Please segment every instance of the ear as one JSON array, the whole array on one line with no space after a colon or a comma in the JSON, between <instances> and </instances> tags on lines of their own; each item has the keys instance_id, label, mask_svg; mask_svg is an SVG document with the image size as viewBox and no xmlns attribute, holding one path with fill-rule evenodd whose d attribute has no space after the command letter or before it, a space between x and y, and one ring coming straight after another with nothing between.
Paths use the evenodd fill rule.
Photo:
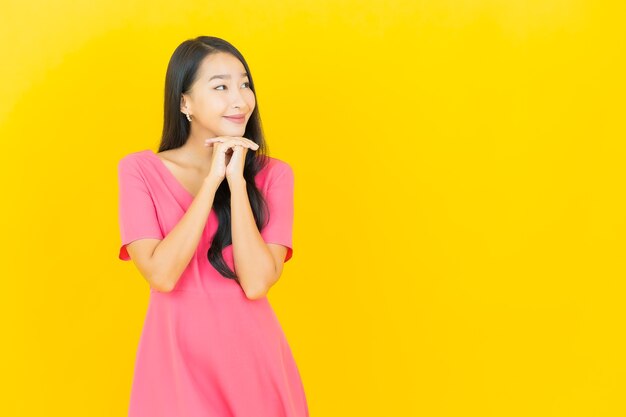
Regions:
<instances>
[{"instance_id":1,"label":"ear","mask_svg":"<svg viewBox=\"0 0 626 417\"><path fill-rule=\"evenodd\" d=\"M186 98L184 94L181 94L181 100L180 107L180 111L184 113L188 113L189 111L188 107L186 103Z\"/></svg>"}]
</instances>

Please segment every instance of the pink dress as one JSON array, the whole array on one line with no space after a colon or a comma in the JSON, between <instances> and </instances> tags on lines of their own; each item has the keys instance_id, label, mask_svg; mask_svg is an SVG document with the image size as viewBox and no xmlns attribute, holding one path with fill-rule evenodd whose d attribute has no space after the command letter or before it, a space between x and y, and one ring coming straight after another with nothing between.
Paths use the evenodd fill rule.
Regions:
<instances>
[{"instance_id":1,"label":"pink dress","mask_svg":"<svg viewBox=\"0 0 626 417\"><path fill-rule=\"evenodd\" d=\"M166 293L150 288L148 306L137 352L129 408L129 417L305 417L309 415L304 389L294 358L280 324L267 298L251 300L246 297L241 287L233 280L222 277L207 259L206 253L217 227L217 214L211 210L197 250L173 290ZM142 238L163 239L182 217L194 198L182 185L151 149L128 154L119 161L119 216L121 235L120 259L129 260L126 244ZM288 247L286 261L292 257L293 191L294 180L292 168L285 161L270 157L270 163L256 176L256 182L268 203L271 220L260 233L267 243L276 243ZM232 244L222 250L226 263L234 270Z\"/></svg>"}]
</instances>

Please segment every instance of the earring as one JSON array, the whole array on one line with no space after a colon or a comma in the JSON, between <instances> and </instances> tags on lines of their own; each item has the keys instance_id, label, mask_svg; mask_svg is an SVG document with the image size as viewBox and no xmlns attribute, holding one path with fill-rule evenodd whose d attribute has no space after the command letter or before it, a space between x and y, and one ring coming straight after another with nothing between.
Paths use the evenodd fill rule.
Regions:
<instances>
[{"instance_id":1,"label":"earring","mask_svg":"<svg viewBox=\"0 0 626 417\"><path fill-rule=\"evenodd\" d=\"M187 120L191 122L192 118L191 120L191 116L187 113L185 113L185 114L187 118Z\"/></svg>"}]
</instances>

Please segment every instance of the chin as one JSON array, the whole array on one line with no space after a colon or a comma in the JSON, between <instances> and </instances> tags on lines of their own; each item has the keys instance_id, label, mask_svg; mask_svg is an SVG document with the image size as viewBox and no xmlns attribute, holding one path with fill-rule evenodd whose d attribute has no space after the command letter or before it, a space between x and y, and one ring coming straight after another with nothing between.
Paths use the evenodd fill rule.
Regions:
<instances>
[{"instance_id":1,"label":"chin","mask_svg":"<svg viewBox=\"0 0 626 417\"><path fill-rule=\"evenodd\" d=\"M231 135L236 133L239 132L245 131L245 126L241 127L235 126L222 125L217 129L214 131L220 135Z\"/></svg>"},{"instance_id":2,"label":"chin","mask_svg":"<svg viewBox=\"0 0 626 417\"><path fill-rule=\"evenodd\" d=\"M225 130L225 136L243 136L243 135L245 132L245 127L241 127L243 128L234 128Z\"/></svg>"}]
</instances>

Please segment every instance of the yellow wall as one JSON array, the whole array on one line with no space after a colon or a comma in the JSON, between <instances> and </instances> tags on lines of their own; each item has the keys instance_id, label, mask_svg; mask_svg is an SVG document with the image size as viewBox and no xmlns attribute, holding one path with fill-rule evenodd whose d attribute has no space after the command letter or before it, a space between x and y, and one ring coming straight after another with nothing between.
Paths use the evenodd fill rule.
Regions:
<instances>
[{"instance_id":1,"label":"yellow wall","mask_svg":"<svg viewBox=\"0 0 626 417\"><path fill-rule=\"evenodd\" d=\"M626 416L625 300L625 57L624 3L587 0L487 0L239 2L74 1L28 2L4 0L1 6L0 127L3 188L2 227L2 394L0 414L8 416L123 416L126 412L136 347L147 303L148 287L131 262L118 261L117 160L129 152L157 147L161 130L163 82L168 59L179 42L198 35L221 36L236 45L250 62L271 154L289 162L297 175L293 258L269 296L299 364L312 416L500 416Z\"/></svg>"}]
</instances>

